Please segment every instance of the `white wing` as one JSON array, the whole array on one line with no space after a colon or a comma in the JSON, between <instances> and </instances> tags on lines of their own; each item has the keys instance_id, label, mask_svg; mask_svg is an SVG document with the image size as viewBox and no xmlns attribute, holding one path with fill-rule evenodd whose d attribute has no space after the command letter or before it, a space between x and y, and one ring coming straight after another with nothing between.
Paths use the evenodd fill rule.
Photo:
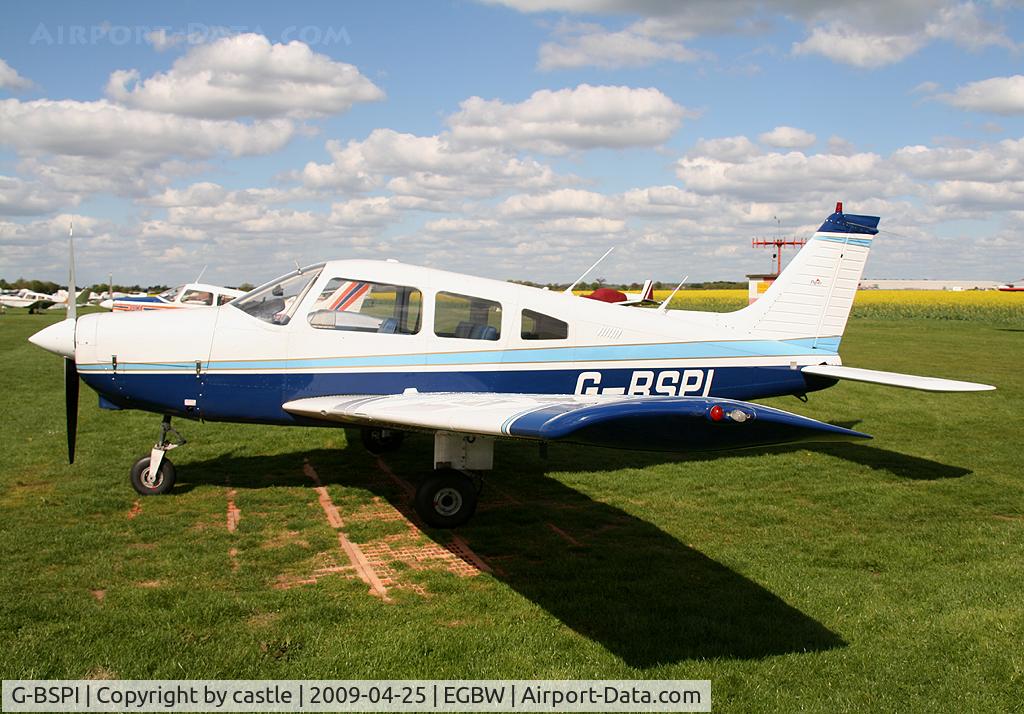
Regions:
<instances>
[{"instance_id":1,"label":"white wing","mask_svg":"<svg viewBox=\"0 0 1024 714\"><path fill-rule=\"evenodd\" d=\"M311 418L360 425L418 429L430 431L439 430L484 435L507 436L506 423L536 410L554 406L586 406L615 401L622 401L622 397L472 393L409 393L390 395L328 396L302 399L284 403L283 408L290 413Z\"/></svg>"},{"instance_id":2,"label":"white wing","mask_svg":"<svg viewBox=\"0 0 1024 714\"><path fill-rule=\"evenodd\" d=\"M698 397L599 396L472 393L426 393L410 392L396 395L324 396L296 400L283 404L285 411L304 418L345 424L425 431L442 431L491 436L543 440L561 440L589 445L642 450L684 452L739 448L804 441L827 441L871 438L865 434L762 405L734 400Z\"/></svg>"}]
</instances>

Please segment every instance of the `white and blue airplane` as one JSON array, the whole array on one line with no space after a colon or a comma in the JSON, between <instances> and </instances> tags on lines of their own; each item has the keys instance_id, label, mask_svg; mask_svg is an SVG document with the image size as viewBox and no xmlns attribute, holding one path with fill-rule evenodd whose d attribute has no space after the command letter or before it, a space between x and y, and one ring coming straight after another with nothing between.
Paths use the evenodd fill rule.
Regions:
<instances>
[{"instance_id":1,"label":"white and blue airplane","mask_svg":"<svg viewBox=\"0 0 1024 714\"><path fill-rule=\"evenodd\" d=\"M297 269L224 305L205 310L77 315L69 303L69 318L32 335L31 342L65 358L69 459L73 461L79 378L98 393L102 408L147 410L164 415L159 441L131 470L131 483L141 495L168 493L175 481L175 470L165 453L184 442L170 424L171 416L200 420L271 424L362 427L364 444L376 453L396 448L407 430L434 434L434 469L419 482L414 505L425 522L438 528L461 525L474 513L479 488L475 472L491 469L496 439L570 442L593 446L674 452L719 450L797 442L870 438L867 434L754 403L751 399L811 393L847 379L931 391L976 391L994 389L987 385L853 368L841 364L839 346L879 218L843 213L841 203L757 302L733 313L632 309L562 293L391 261L339 260Z\"/></svg>"},{"instance_id":2,"label":"white and blue airplane","mask_svg":"<svg viewBox=\"0 0 1024 714\"><path fill-rule=\"evenodd\" d=\"M173 309L198 308L225 304L245 293L242 291L206 283L194 282L171 288L156 295L129 295L107 299L99 303L100 307L114 311L155 311Z\"/></svg>"}]
</instances>

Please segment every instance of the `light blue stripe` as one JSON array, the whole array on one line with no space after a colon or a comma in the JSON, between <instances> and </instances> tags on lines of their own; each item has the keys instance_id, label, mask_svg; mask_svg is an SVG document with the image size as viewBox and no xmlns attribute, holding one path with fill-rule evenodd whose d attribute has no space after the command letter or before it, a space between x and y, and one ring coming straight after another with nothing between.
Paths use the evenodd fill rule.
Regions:
<instances>
[{"instance_id":1,"label":"light blue stripe","mask_svg":"<svg viewBox=\"0 0 1024 714\"><path fill-rule=\"evenodd\" d=\"M813 239L844 244L849 244L864 247L869 247L873 244L871 239L857 238L843 238L831 236L817 235Z\"/></svg>"},{"instance_id":2,"label":"light blue stripe","mask_svg":"<svg viewBox=\"0 0 1024 714\"><path fill-rule=\"evenodd\" d=\"M723 342L699 342L638 345L619 345L518 350L509 350L378 356L340 357L282 360L222 361L203 364L205 370L272 370L351 367L399 367L528 363L536 364L599 361L631 361L667 359L705 359L762 356L796 356L821 353L836 354L841 338L834 337L804 338L783 341L761 340ZM169 363L119 363L118 371L195 371L195 362ZM105 363L94 365L79 365L79 371L98 372L112 371L112 365Z\"/></svg>"}]
</instances>

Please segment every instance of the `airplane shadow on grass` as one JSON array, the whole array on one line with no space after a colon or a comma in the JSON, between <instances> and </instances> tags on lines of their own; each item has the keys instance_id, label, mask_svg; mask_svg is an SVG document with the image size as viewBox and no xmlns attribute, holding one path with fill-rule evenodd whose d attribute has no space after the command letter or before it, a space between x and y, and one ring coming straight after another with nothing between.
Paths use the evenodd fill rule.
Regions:
<instances>
[{"instance_id":1,"label":"airplane shadow on grass","mask_svg":"<svg viewBox=\"0 0 1024 714\"><path fill-rule=\"evenodd\" d=\"M696 658L719 657L754 659L781 654L829 650L847 644L840 636L751 580L689 546L654 525L609 504L597 501L545 474L551 471L595 471L732 457L732 453L680 457L646 452L629 453L564 446L552 450L552 458L542 459L534 446L512 444L514 468L506 468L485 487L476 519L457 531L494 570L494 576L583 636L604 646L630 666L644 668ZM184 466L178 492L202 483L224 484L229 476L233 488L312 485L301 469L305 459L314 465L323 483L366 489L397 506L407 507L408 495L380 472L375 457L358 447L259 457L229 455ZM869 446L845 443L789 446L747 450L739 454L776 453L802 449L825 453L911 479L953 478L969 474L970 470ZM431 440L413 436L401 451L385 459L402 479L414 480L431 460ZM427 535L444 545L446 532L427 530Z\"/></svg>"},{"instance_id":2,"label":"airplane shadow on grass","mask_svg":"<svg viewBox=\"0 0 1024 714\"><path fill-rule=\"evenodd\" d=\"M598 643L633 667L644 668L696 658L719 657L754 659L789 653L819 651L845 646L843 638L761 586L649 523L616 507L595 500L546 475L548 471L597 471L731 456L678 457L644 452L627 453L559 446L553 458L540 459L534 446L512 445L515 468L506 468L485 487L476 519L457 531L494 570L494 576L583 636ZM408 496L378 469L375 458L359 447L260 457L229 455L181 468L180 492L202 483L224 484L228 476L233 488L312 485L301 469L307 458L325 484L364 488L399 507L407 506ZM776 453L799 448L823 452L912 479L957 477L970 471L857 443L764 448L760 453ZM412 437L400 453L386 457L394 473L413 481L431 457L430 439ZM445 531L427 531L439 543L447 542Z\"/></svg>"}]
</instances>

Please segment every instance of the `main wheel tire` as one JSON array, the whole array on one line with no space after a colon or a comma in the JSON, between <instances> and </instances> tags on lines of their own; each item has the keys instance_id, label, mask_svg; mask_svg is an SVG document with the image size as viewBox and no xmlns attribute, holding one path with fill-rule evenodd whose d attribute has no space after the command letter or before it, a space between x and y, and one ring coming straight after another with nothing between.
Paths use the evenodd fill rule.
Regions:
<instances>
[{"instance_id":1,"label":"main wheel tire","mask_svg":"<svg viewBox=\"0 0 1024 714\"><path fill-rule=\"evenodd\" d=\"M401 446L404 440L405 433L397 430L369 427L361 428L361 439L364 446L369 452L378 455L397 451Z\"/></svg>"},{"instance_id":2,"label":"main wheel tire","mask_svg":"<svg viewBox=\"0 0 1024 714\"><path fill-rule=\"evenodd\" d=\"M475 512L477 504L477 490L473 481L461 472L451 469L442 469L434 472L423 479L418 485L414 501L415 511L428 525L439 528L454 528L466 523Z\"/></svg>"},{"instance_id":3,"label":"main wheel tire","mask_svg":"<svg viewBox=\"0 0 1024 714\"><path fill-rule=\"evenodd\" d=\"M156 474L150 474L150 456L145 456L136 461L131 470L131 483L136 492L144 496L167 494L173 487L176 479L176 469L169 459L165 457L161 461L160 466Z\"/></svg>"}]
</instances>

